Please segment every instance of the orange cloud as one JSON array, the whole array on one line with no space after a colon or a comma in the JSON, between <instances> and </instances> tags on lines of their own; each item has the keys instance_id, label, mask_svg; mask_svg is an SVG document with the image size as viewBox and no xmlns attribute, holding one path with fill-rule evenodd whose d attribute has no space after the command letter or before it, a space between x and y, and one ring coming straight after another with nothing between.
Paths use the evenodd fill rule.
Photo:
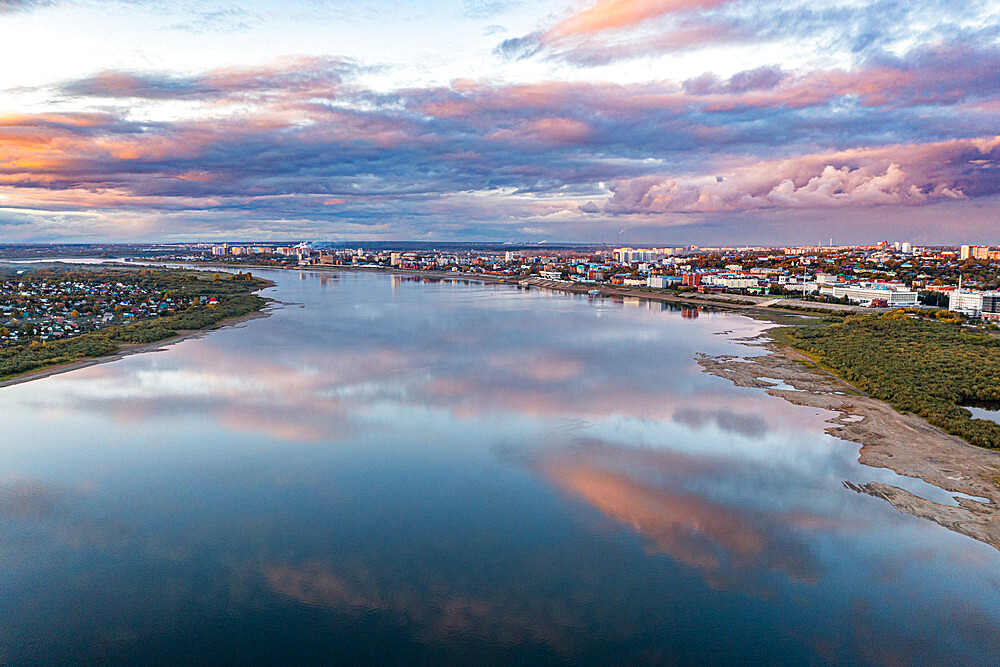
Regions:
<instances>
[{"instance_id":1,"label":"orange cloud","mask_svg":"<svg viewBox=\"0 0 1000 667\"><path fill-rule=\"evenodd\" d=\"M673 470L673 474L717 476L719 470L711 470L709 460L693 460L673 452L663 452L662 461L657 464L656 457L643 452L616 447L613 457L603 458L601 451L555 452L541 463L541 468L552 482L586 502L602 513L643 536L648 542L651 551L664 554L701 571L710 585L721 587L733 585L746 578L733 573L738 570L780 571L793 581L812 583L818 579L818 565L814 557L795 541L780 517L773 520L744 513L737 507L711 501L701 495L662 485L652 485L626 471L631 464L647 470L670 469L680 463L682 470ZM808 526L800 512L796 529ZM822 517L812 517L813 525L827 525Z\"/></svg>"},{"instance_id":2,"label":"orange cloud","mask_svg":"<svg viewBox=\"0 0 1000 667\"><path fill-rule=\"evenodd\" d=\"M633 26L652 19L674 13L710 8L722 4L729 0L602 0L580 12L575 14L555 25L548 33L548 37L561 38L576 35L593 34Z\"/></svg>"}]
</instances>

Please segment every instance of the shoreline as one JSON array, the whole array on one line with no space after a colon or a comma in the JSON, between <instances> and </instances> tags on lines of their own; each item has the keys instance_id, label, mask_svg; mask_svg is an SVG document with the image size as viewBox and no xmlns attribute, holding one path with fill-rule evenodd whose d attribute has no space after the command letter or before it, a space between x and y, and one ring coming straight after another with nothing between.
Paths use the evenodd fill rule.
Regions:
<instances>
[{"instance_id":1,"label":"shoreline","mask_svg":"<svg viewBox=\"0 0 1000 667\"><path fill-rule=\"evenodd\" d=\"M96 357L83 358L72 362L37 369L0 381L0 389L54 376L100 364L113 362L137 354L160 351L172 345L191 339L200 338L218 330L236 327L248 321L269 317L272 313L274 305L281 302L263 296L265 305L255 312L225 319L203 328L191 330L179 330L175 336L150 343L123 344L113 353ZM277 285L272 280L250 294L255 294L260 291Z\"/></svg>"},{"instance_id":2,"label":"shoreline","mask_svg":"<svg viewBox=\"0 0 1000 667\"><path fill-rule=\"evenodd\" d=\"M764 355L755 357L711 357L701 354L696 359L703 370L742 386L760 389L787 402L833 412L825 432L840 439L860 445L857 460L863 466L888 469L899 475L918 479L954 495L955 505L944 505L883 482L873 481L861 485L845 480L844 488L885 500L899 512L926 519L1000 550L1000 452L975 446L932 425L917 415L900 413L889 404L870 397L836 375L818 366L809 356L775 340L765 331ZM781 319L819 318L825 314L850 312L879 313L891 310L807 303L812 312L757 304L737 303L626 288L557 282L537 278L517 279L489 275L366 267L331 266L327 267L288 267L303 270L360 271L539 288L584 295L591 289L600 289L600 297L641 298L685 306L719 308L778 325ZM794 389L779 389L762 377L778 380Z\"/></svg>"},{"instance_id":3,"label":"shoreline","mask_svg":"<svg viewBox=\"0 0 1000 667\"><path fill-rule=\"evenodd\" d=\"M835 375L818 367L809 357L772 339L767 331L761 335L770 340L760 346L768 352L761 356L748 357L699 355L696 359L703 371L728 380L738 386L762 389L768 394L798 405L822 409L837 414L826 421L825 433L859 445L858 462L868 467L889 469L900 475L915 478L952 493L957 505L944 505L883 482L873 481L861 485L844 480L845 488L885 500L900 512L928 520L1000 550L1000 452L974 446L933 426L917 415L900 413L887 403L870 397ZM760 378L777 380L794 389L782 389Z\"/></svg>"},{"instance_id":4,"label":"shoreline","mask_svg":"<svg viewBox=\"0 0 1000 667\"><path fill-rule=\"evenodd\" d=\"M123 344L119 350L111 354L90 358L86 358L65 364L43 368L0 381L0 389L69 372L96 365L116 361L132 355L158 351L182 341L203 337L214 331L228 328L232 328L251 320L269 317L271 313L269 306L273 301L269 300L268 304L262 309L253 313L223 320L203 329L191 330L183 330L173 337L151 343Z\"/></svg>"},{"instance_id":5,"label":"shoreline","mask_svg":"<svg viewBox=\"0 0 1000 667\"><path fill-rule=\"evenodd\" d=\"M654 288L631 288L592 283L576 283L544 279L533 276L528 277L413 269L343 265L277 266L247 264L190 263L194 267L244 269L317 271L322 272L364 272L391 275L408 275L444 279L475 281L487 284L498 284L545 289L573 294L586 295L591 289L597 289L601 293L594 298L606 297L637 298L678 304L684 306L724 309L769 316L804 317L820 317L827 315L864 313L875 314L890 312L891 308L867 308L859 306L802 301L794 298L780 297L760 297L752 295L731 295L723 294L699 295L695 292L680 294L667 291L647 291ZM779 307L776 303L787 303L787 307Z\"/></svg>"},{"instance_id":6,"label":"shoreline","mask_svg":"<svg viewBox=\"0 0 1000 667\"><path fill-rule=\"evenodd\" d=\"M818 366L810 357L774 340L766 330L760 336L765 355L748 357L697 355L696 362L707 372L744 387L759 389L794 404L822 409L836 414L826 421L825 433L860 446L857 460L864 466L889 469L900 475L919 479L953 494L957 505L942 505L895 486L877 481L860 484L844 480L845 488L885 500L900 512L923 518L1000 550L1000 452L977 447L934 427L916 415L899 413L889 404L873 399L837 376ZM202 264L194 266L227 269L275 269L332 272L356 271L548 289L573 294L585 294L591 289L599 289L602 297L639 298L695 307L710 307L733 311L777 324L776 317L819 317L822 313L803 313L753 304L735 303L615 287L593 287L586 284L560 283L535 278L513 279L499 276L418 270L338 266L274 267ZM221 321L202 329L179 332L176 336L152 343L125 345L113 354L40 369L0 382L0 389L147 352L159 351L171 345L270 315L277 301L265 298L265 304L259 311ZM793 389L782 389L761 378L780 381ZM271 280L253 293L276 285Z\"/></svg>"}]
</instances>

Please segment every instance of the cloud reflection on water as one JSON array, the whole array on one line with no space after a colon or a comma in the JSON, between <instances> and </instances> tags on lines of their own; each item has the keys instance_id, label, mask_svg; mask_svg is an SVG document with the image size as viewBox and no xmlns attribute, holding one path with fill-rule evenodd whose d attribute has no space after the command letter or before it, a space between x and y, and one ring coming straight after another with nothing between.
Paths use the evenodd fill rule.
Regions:
<instances>
[{"instance_id":1,"label":"cloud reflection on water","mask_svg":"<svg viewBox=\"0 0 1000 667\"><path fill-rule=\"evenodd\" d=\"M123 421L200 414L237 430L297 441L336 442L354 434L373 404L383 402L407 409L446 411L466 421L504 413L514 420L582 419L595 423L612 417L673 423L695 430L713 428L750 438L815 426L815 419L809 411L772 410L775 399L747 391L737 403L729 400L733 390L717 379L704 377L693 363L691 341L672 339L651 311L619 307L601 317L579 310L511 312L485 303L466 313L467 300L450 306L449 317L434 321L420 317L420 302L403 309L405 318L420 318L414 326L387 326L394 314L389 308L369 324L369 315L341 314L330 330L312 327L297 348L233 345L218 334L177 346L176 351L146 363L101 365L87 370L88 382L68 383L60 397L69 407L104 412ZM497 301L514 306L521 295L510 290ZM525 317L541 335L524 335ZM268 327L280 315L253 325ZM744 334L760 329L742 324ZM375 331L357 331L362 324ZM546 306L550 297L538 295Z\"/></svg>"},{"instance_id":2,"label":"cloud reflection on water","mask_svg":"<svg viewBox=\"0 0 1000 667\"><path fill-rule=\"evenodd\" d=\"M793 630L821 656L818 635L844 620L850 597L905 599L959 562L964 583L996 560L960 561L964 544L839 486L858 469L853 448L821 434L822 414L702 373L692 356L747 351L716 332L753 336L763 325L743 318L708 314L695 320L651 309L492 286L396 283L380 275L326 280L305 273L301 280L280 280L275 297L308 305L278 310L270 317L144 355L6 389L0 394L11 437L1 474L13 478L18 466L66 483L39 482L0 491L2 519L55 527L72 523L99 535L130 526L122 547L158 577L150 598L176 581L186 596L205 583L218 598L198 598L248 615L290 604L362 620L381 612L419 641L442 645L456 637L493 644L542 646L566 658L595 640L653 643L712 619L716 603L744 621L769 608L792 627L763 627L761 637L785 643ZM87 522L87 504L96 498L128 522ZM828 654L845 661L857 655L851 637L836 637ZM916 628L936 628L940 614L908 612ZM885 637L894 611L875 607L872 622ZM97 577L86 591L113 590L116 582ZM80 476L93 480L93 494L78 494ZM821 609L821 617L800 618L804 609ZM969 607L992 619L980 599ZM915 567L916 546L930 554Z\"/></svg>"},{"instance_id":3,"label":"cloud reflection on water","mask_svg":"<svg viewBox=\"0 0 1000 667\"><path fill-rule=\"evenodd\" d=\"M643 537L651 553L667 555L700 571L708 585L719 588L740 588L746 581L745 571L767 572L776 571L799 583L814 584L820 577L819 562L806 546L806 539L799 533L805 526L830 528L830 521L819 515L802 512L792 517L782 512L761 511L759 506L714 501L682 485L676 482L679 476L689 479L696 475L711 481L732 474L721 461L710 462L674 453L658 457L654 454L621 447L605 448L586 447L545 454L539 464L548 480ZM650 470L668 473L650 475Z\"/></svg>"}]
</instances>

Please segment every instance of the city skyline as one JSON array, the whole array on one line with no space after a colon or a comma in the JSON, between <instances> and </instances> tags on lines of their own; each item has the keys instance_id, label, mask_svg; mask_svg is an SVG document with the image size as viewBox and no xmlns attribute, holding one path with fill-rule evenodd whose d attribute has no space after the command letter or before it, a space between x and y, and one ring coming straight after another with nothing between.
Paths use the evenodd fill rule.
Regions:
<instances>
[{"instance_id":1,"label":"city skyline","mask_svg":"<svg viewBox=\"0 0 1000 667\"><path fill-rule=\"evenodd\" d=\"M0 73L0 231L5 242L110 242L267 239L568 242L641 244L759 245L872 242L874 236L925 245L996 244L1000 145L995 122L1000 103L1000 23L997 2L836 1L831 3L707 0L626 0L564 1L472 0L456 3L256 2L229 3L19 0L0 3L0 55L17 66Z\"/></svg>"}]
</instances>

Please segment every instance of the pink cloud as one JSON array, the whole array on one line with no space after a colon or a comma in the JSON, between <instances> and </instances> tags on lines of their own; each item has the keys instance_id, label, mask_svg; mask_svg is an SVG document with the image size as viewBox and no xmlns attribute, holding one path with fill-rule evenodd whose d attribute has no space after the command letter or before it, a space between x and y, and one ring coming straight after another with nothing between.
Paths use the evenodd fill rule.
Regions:
<instances>
[{"instance_id":1,"label":"pink cloud","mask_svg":"<svg viewBox=\"0 0 1000 667\"><path fill-rule=\"evenodd\" d=\"M585 35L634 26L652 19L675 13L711 8L723 4L730 0L600 0L589 7L559 22L546 33L546 39L556 39L576 35Z\"/></svg>"},{"instance_id":2,"label":"pink cloud","mask_svg":"<svg viewBox=\"0 0 1000 667\"><path fill-rule=\"evenodd\" d=\"M593 133L591 127L586 123L576 119L556 117L546 117L535 120L530 120L513 129L503 129L495 131L487 135L488 139L507 142L537 142L570 145L583 143L591 137Z\"/></svg>"},{"instance_id":3,"label":"pink cloud","mask_svg":"<svg viewBox=\"0 0 1000 667\"><path fill-rule=\"evenodd\" d=\"M293 95L301 97L317 96L334 97L344 88L344 81L352 76L359 68L350 60L325 57L281 58L263 65L248 67L228 67L209 70L196 76L184 76L172 74L115 70L103 71L89 77L64 83L56 88L61 92L70 96L146 99L197 99L223 102L253 99L272 99Z\"/></svg>"},{"instance_id":4,"label":"pink cloud","mask_svg":"<svg viewBox=\"0 0 1000 667\"><path fill-rule=\"evenodd\" d=\"M585 123L594 117L633 119L643 112L726 112L753 109L804 109L826 105L835 100L846 98L849 103L871 108L887 107L905 109L918 105L946 106L965 103L967 110L988 113L992 102L981 98L994 96L1000 53L944 46L915 51L903 58L873 62L851 69L832 69L803 72L788 71L773 66L740 72L725 80L711 73L684 81L662 80L631 84L552 81L518 85L498 86L465 80L444 88L406 91L414 110L438 118L464 118L482 122L488 113L507 112L533 116L538 124L549 118L569 119L586 109ZM588 46L593 54L620 47L605 45ZM620 48L635 48L643 39L631 39ZM690 35L693 40L708 38L708 34Z\"/></svg>"},{"instance_id":5,"label":"pink cloud","mask_svg":"<svg viewBox=\"0 0 1000 667\"><path fill-rule=\"evenodd\" d=\"M70 211L182 212L242 221L241 210L282 219L355 221L370 233L376 222L416 213L442 226L531 223L530 234L553 225L601 223L598 183L612 183L614 195L604 214L733 211L927 203L1000 194L994 150L966 139L927 145L944 137L990 136L1000 51L942 43L897 57L884 56L854 70L788 71L776 66L756 68L723 78L710 73L685 81L662 80L639 83L548 81L512 85L458 78L449 86L380 92L351 89L371 106L337 104L338 65L296 60L237 70L212 70L198 75L110 73L63 84L61 92L185 99L194 94L212 105L247 90L242 110L159 122L135 119L126 110L0 115L0 192L6 208ZM900 145L838 152L833 149L890 141ZM827 153L815 153L817 144L831 146ZM835 105L850 113L827 113Z\"/></svg>"},{"instance_id":6,"label":"pink cloud","mask_svg":"<svg viewBox=\"0 0 1000 667\"><path fill-rule=\"evenodd\" d=\"M856 149L826 154L805 155L783 160L763 161L739 167L721 175L679 178L649 176L616 182L610 187L614 193L606 208L610 213L714 212L747 210L761 208L820 208L846 206L917 205L948 199L959 199L974 195L995 194L998 189L994 171L1000 159L1000 136L993 137Z\"/></svg>"},{"instance_id":7,"label":"pink cloud","mask_svg":"<svg viewBox=\"0 0 1000 667\"><path fill-rule=\"evenodd\" d=\"M587 139L591 134L591 128L584 121L566 118L542 118L530 123L531 130L540 137L556 143L578 143Z\"/></svg>"}]
</instances>

